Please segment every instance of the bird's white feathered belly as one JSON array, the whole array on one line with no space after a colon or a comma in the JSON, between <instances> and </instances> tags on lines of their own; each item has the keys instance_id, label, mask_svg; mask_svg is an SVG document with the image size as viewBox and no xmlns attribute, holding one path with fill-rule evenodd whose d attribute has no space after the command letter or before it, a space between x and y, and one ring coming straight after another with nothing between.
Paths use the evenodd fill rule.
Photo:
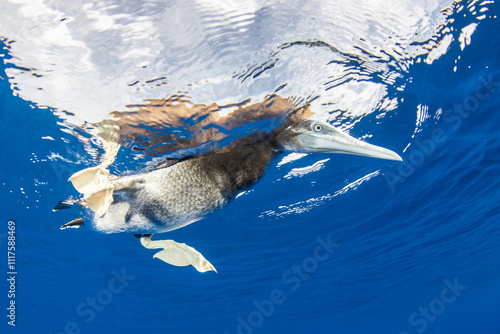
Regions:
<instances>
[{"instance_id":1,"label":"bird's white feathered belly","mask_svg":"<svg viewBox=\"0 0 500 334\"><path fill-rule=\"evenodd\" d=\"M224 206L228 200L225 194L227 180L221 175L208 172L193 160L188 160L169 167L138 175L120 178L114 182L115 190L112 203L104 216L94 219L94 228L106 233L124 232L149 233L160 233L180 228L203 218L208 214Z\"/></svg>"}]
</instances>

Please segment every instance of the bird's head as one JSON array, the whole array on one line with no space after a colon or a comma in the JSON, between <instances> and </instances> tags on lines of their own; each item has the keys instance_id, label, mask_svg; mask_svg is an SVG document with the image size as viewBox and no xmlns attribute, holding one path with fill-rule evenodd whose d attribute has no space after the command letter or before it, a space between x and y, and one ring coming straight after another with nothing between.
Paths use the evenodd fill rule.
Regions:
<instances>
[{"instance_id":1,"label":"bird's head","mask_svg":"<svg viewBox=\"0 0 500 334\"><path fill-rule=\"evenodd\" d=\"M359 155L364 156L383 159L402 161L401 157L393 151L361 141L346 134L338 130L326 122L308 119L306 119L287 127L277 135L275 139L277 146L284 150L297 152L314 153L333 153Z\"/></svg>"}]
</instances>

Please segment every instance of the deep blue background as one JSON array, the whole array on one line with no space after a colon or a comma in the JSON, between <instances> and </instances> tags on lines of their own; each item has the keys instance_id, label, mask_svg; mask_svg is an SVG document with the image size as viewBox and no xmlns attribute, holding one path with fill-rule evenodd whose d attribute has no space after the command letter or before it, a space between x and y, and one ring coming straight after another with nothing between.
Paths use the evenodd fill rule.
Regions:
<instances>
[{"instance_id":1,"label":"deep blue background","mask_svg":"<svg viewBox=\"0 0 500 334\"><path fill-rule=\"evenodd\" d=\"M0 162L1 253L6 254L7 220L15 220L17 228L17 318L15 330L6 325L7 318L2 314L2 332L23 333L238 333L266 333L500 333L500 188L499 183L500 141L499 137L500 75L500 23L495 19L481 22L463 53L455 42L448 53L430 65L420 63L411 66L408 75L411 80L404 91L389 91L401 101L395 114L379 123L367 116L350 133L358 137L368 132L374 135L369 141L402 153L408 142L413 143L403 154L404 164L351 156L310 155L298 161L279 167L274 164L251 192L237 199L226 209L200 222L170 233L168 237L196 248L215 265L219 272L200 274L193 269L169 266L152 258L153 252L142 247L131 234L103 235L87 227L60 231L59 226L82 213L76 209L54 213L50 211L57 201L76 193L66 179L92 162L77 139L62 130L50 110L33 108L30 103L13 96L7 80L0 80L0 123L2 139L2 158ZM88 315L78 315L77 307L104 292L113 276L113 269L135 277L87 323ZM318 237L341 244L307 276L302 276L299 287L287 280L289 270L314 254ZM323 201L320 205L301 213L261 216L267 209L282 213L287 210L279 207L330 194L363 176L379 169L379 174L355 189ZM320 171L289 179L282 178L291 168L307 166L325 158L331 158ZM417 105L428 106L431 117L441 107L443 116L426 120L413 139ZM466 286L451 303L439 303L446 280ZM281 303L263 317L255 305L269 299L273 290L282 291ZM472 105L475 92L486 78L494 81L491 94ZM418 311L431 305L445 307L427 320ZM7 283L2 279L0 294L3 313L7 313ZM427 153L416 144L431 141L436 130L444 140L435 140ZM456 118L454 105L471 107L467 117ZM401 177L392 189L386 180L396 175ZM69 161L47 159L54 152ZM415 311L417 324L408 320ZM6 256L0 262L5 273ZM2 64L0 76L6 78ZM49 135L56 140L40 139Z\"/></svg>"}]
</instances>

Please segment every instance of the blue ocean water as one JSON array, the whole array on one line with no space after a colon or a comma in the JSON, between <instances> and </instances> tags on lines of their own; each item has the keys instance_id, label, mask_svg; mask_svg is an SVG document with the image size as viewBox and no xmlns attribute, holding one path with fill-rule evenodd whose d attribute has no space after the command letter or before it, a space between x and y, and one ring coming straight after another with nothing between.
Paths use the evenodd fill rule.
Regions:
<instances>
[{"instance_id":1,"label":"blue ocean water","mask_svg":"<svg viewBox=\"0 0 500 334\"><path fill-rule=\"evenodd\" d=\"M4 69L13 65L0 63L0 123L2 135L1 184L1 239L3 276L8 278L7 257L8 220L16 223L16 327L8 326L9 286L5 278L0 286L3 310L2 333L356 333L500 333L500 211L498 207L500 188L498 173L500 146L498 136L500 96L500 22L495 18L480 22L469 45L462 51L456 42L448 52L431 64L416 63L409 67L404 90L389 87L388 95L400 101L394 115L381 122L370 116L363 117L349 133L356 137L373 134L367 141L401 153L403 163L350 156L312 154L283 166L279 156L252 190L235 199L227 208L199 222L169 233L169 238L192 245L216 266L218 273L199 273L190 267L172 267L152 258L152 251L142 248L130 233L103 235L89 228L59 230L59 226L83 213L79 209L51 212L56 202L76 193L66 178L95 162L50 109L39 108L15 95ZM293 178L285 177L291 169L308 167L321 160L317 171ZM135 163L121 156L118 163L132 171ZM498 4L491 4L490 12L498 14ZM461 17L457 15L455 25L460 26ZM420 123L415 132L415 114ZM3 50L4 57L9 57L7 48Z\"/></svg>"}]
</instances>

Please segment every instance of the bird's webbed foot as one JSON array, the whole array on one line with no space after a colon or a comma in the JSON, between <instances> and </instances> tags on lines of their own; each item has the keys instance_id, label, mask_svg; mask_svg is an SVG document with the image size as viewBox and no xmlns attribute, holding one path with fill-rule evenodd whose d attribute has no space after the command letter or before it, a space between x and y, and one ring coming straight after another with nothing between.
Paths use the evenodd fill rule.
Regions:
<instances>
[{"instance_id":1,"label":"bird's webbed foot","mask_svg":"<svg viewBox=\"0 0 500 334\"><path fill-rule=\"evenodd\" d=\"M163 250L155 254L153 257L175 266L186 266L191 265L196 268L200 272L213 271L217 272L214 266L207 260L203 256L203 255L193 248L183 243L179 243L172 240L158 240L152 241L151 238L152 234L144 234L136 237L140 237L141 244L146 248L151 249L163 248Z\"/></svg>"}]
</instances>

